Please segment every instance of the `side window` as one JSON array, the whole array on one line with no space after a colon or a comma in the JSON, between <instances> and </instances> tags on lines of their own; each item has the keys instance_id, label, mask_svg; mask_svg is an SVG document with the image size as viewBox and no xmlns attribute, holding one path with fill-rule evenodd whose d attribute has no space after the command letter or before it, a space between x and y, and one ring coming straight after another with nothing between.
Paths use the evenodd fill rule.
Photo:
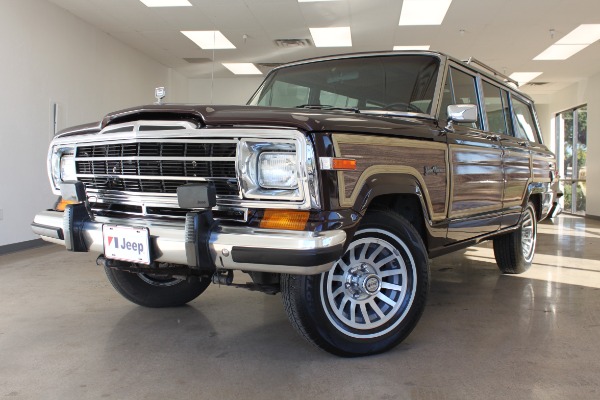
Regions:
<instances>
[{"instance_id":1,"label":"side window","mask_svg":"<svg viewBox=\"0 0 600 400\"><path fill-rule=\"evenodd\" d=\"M452 93L452 89L451 74L449 70L448 72L443 90L442 99L440 109L439 118L439 122L440 126L445 126L448 119L448 115L447 108L449 105L454 104L454 102Z\"/></svg>"},{"instance_id":2,"label":"side window","mask_svg":"<svg viewBox=\"0 0 600 400\"><path fill-rule=\"evenodd\" d=\"M476 88L475 83L475 77L453 68L451 68L452 82L454 98L453 104L471 104L478 105ZM481 116L477 122L472 124L462 123L460 125L481 129Z\"/></svg>"},{"instance_id":3,"label":"side window","mask_svg":"<svg viewBox=\"0 0 600 400\"><path fill-rule=\"evenodd\" d=\"M499 88L486 81L483 81L482 89L483 87L485 110L488 123L488 130L491 132L510 135L511 131L509 123L509 119L510 113L508 107L508 95L506 91Z\"/></svg>"},{"instance_id":4,"label":"side window","mask_svg":"<svg viewBox=\"0 0 600 400\"><path fill-rule=\"evenodd\" d=\"M537 126L530 106L522 101L512 96L512 102L515 119L515 136L520 139L525 139L533 142L537 142L536 138L537 136Z\"/></svg>"}]
</instances>

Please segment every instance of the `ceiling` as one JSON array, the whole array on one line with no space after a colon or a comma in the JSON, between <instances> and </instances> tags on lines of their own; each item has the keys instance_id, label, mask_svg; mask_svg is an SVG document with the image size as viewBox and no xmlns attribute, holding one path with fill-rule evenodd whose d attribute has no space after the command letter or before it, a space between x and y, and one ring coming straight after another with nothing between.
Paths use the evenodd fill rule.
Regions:
<instances>
[{"instance_id":1,"label":"ceiling","mask_svg":"<svg viewBox=\"0 0 600 400\"><path fill-rule=\"evenodd\" d=\"M161 63L191 78L235 77L221 62L279 63L319 56L349 52L390 50L396 45L430 45L432 50L438 50L462 59L473 57L508 75L514 72L544 72L531 82L546 83L538 86L526 85L522 89L533 96L551 94L575 82L600 72L600 40L565 61L533 61L534 57L581 24L600 24L600 0L453 0L441 26L398 26L403 0L347 0L301 3L296 0L189 0L193 7L148 8L138 0L48 0ZM282 48L273 43L277 39L311 39L309 28L350 26L352 34L353 47L324 48L308 47ZM235 45L236 49L202 50L180 32L186 30L219 30ZM205 58L206 62L197 64L187 62L184 58ZM264 74L269 68L259 67Z\"/></svg>"}]
</instances>

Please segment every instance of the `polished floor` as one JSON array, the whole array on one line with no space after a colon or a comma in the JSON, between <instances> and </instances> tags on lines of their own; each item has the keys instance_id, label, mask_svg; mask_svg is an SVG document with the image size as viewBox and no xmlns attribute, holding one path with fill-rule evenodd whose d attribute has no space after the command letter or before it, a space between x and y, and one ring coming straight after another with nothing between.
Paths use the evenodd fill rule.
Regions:
<instances>
[{"instance_id":1,"label":"polished floor","mask_svg":"<svg viewBox=\"0 0 600 400\"><path fill-rule=\"evenodd\" d=\"M358 359L340 359L308 345L295 333L284 314L280 296L270 296L238 289L213 286L188 306L176 309L145 309L127 302L112 289L92 254L68 254L56 245L0 256L0 398L15 399L409 399L600 399L600 222L582 218L563 216L540 225L537 252L532 269L522 276L500 276L489 243L432 261L432 283L428 306L420 323L404 343L386 354ZM246 276L239 274L235 280L244 281Z\"/></svg>"}]
</instances>

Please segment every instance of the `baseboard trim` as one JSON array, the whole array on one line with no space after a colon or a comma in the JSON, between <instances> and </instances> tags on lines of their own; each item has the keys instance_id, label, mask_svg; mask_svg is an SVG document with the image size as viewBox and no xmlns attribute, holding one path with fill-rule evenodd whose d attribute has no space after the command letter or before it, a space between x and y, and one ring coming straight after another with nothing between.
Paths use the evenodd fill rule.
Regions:
<instances>
[{"instance_id":1,"label":"baseboard trim","mask_svg":"<svg viewBox=\"0 0 600 400\"><path fill-rule=\"evenodd\" d=\"M31 240L12 244L0 246L0 256L3 255L16 252L30 249L45 246L52 244L41 239L35 239Z\"/></svg>"},{"instance_id":2,"label":"baseboard trim","mask_svg":"<svg viewBox=\"0 0 600 400\"><path fill-rule=\"evenodd\" d=\"M586 213L585 217L591 219L596 220L600 220L600 216L593 215L587 214Z\"/></svg>"}]
</instances>

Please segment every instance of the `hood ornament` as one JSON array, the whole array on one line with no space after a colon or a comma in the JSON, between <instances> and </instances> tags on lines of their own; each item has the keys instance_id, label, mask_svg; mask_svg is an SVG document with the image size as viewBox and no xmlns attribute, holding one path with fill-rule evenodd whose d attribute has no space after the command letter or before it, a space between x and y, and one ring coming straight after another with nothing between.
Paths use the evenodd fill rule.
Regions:
<instances>
[{"instance_id":1,"label":"hood ornament","mask_svg":"<svg viewBox=\"0 0 600 400\"><path fill-rule=\"evenodd\" d=\"M155 90L155 96L158 102L154 103L158 105L162 104L161 101L166 95L166 91L164 87L157 87Z\"/></svg>"}]
</instances>

